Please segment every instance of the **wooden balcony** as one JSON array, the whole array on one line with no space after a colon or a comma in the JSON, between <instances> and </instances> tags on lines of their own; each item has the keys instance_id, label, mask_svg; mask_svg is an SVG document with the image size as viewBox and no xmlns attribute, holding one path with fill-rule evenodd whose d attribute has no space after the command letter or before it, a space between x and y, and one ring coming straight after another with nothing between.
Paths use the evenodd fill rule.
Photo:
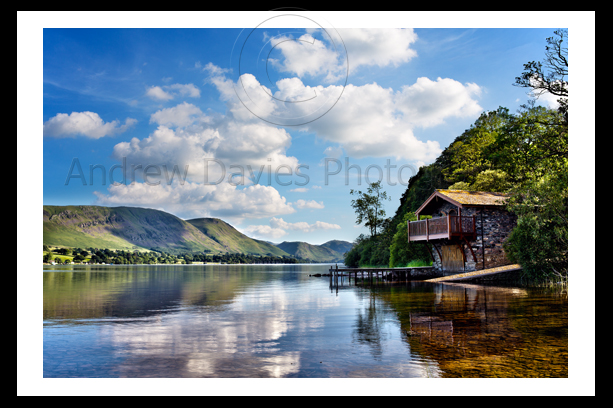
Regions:
<instances>
[{"instance_id":1,"label":"wooden balcony","mask_svg":"<svg viewBox=\"0 0 613 408\"><path fill-rule=\"evenodd\" d=\"M469 240L476 240L476 221L475 216L459 216L449 215L446 217L435 218L411 222L408 222L408 241L419 241L423 240L427 241L441 239L450 239L457 238Z\"/></svg>"}]
</instances>

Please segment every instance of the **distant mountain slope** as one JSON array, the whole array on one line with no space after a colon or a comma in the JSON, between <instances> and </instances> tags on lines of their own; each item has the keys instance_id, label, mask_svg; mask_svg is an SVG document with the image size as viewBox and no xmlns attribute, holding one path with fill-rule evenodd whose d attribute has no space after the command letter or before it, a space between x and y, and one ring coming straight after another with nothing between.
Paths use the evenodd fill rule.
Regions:
<instances>
[{"instance_id":1,"label":"distant mountain slope","mask_svg":"<svg viewBox=\"0 0 613 408\"><path fill-rule=\"evenodd\" d=\"M345 241L337 240L332 240L320 245L320 247L325 247L341 254L341 255L349 251L353 246L353 244L349 242Z\"/></svg>"},{"instance_id":2,"label":"distant mountain slope","mask_svg":"<svg viewBox=\"0 0 613 408\"><path fill-rule=\"evenodd\" d=\"M271 254L275 256L289 256L289 254L280 248L267 242L254 239L243 234L227 223L219 219L213 218L200 218L186 221L216 242L224 247L226 251L247 254L260 254L262 255Z\"/></svg>"},{"instance_id":3,"label":"distant mountain slope","mask_svg":"<svg viewBox=\"0 0 613 408\"><path fill-rule=\"evenodd\" d=\"M329 262L342 261L345 245L352 245L343 241L331 241L319 246L301 242L286 242L276 245L246 236L224 221L213 218L203 218L184 220L160 210L132 207L108 207L84 205L80 206L43 206L43 245L85 248L102 248L128 250L154 250L172 253L198 251L223 252L280 256L292 256L318 262Z\"/></svg>"},{"instance_id":4,"label":"distant mountain slope","mask_svg":"<svg viewBox=\"0 0 613 408\"><path fill-rule=\"evenodd\" d=\"M226 252L225 247L204 234L191 224L173 215L157 210L133 207L68 206L43 206L43 244L51 245L86 248L90 247L116 249L155 249L165 251L199 251Z\"/></svg>"},{"instance_id":5,"label":"distant mountain slope","mask_svg":"<svg viewBox=\"0 0 613 408\"><path fill-rule=\"evenodd\" d=\"M296 257L306 259L317 262L343 262L343 254L322 245L314 245L303 242L296 241L294 242L288 242L286 241L276 245L284 251Z\"/></svg>"}]
</instances>

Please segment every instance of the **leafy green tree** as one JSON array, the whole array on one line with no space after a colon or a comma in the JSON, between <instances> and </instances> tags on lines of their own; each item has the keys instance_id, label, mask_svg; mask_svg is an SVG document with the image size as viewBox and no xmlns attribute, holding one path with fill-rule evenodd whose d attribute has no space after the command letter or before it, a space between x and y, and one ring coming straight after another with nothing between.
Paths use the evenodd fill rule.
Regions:
<instances>
[{"instance_id":1,"label":"leafy green tree","mask_svg":"<svg viewBox=\"0 0 613 408\"><path fill-rule=\"evenodd\" d=\"M515 185L520 185L532 180L538 179L550 172L563 171L568 155L568 130L565 120L558 111L535 105L533 100L516 115L510 116L503 130L498 135L494 143L488 146L484 153L490 156L492 161L496 163L496 169L502 170L509 175L508 181Z\"/></svg>"},{"instance_id":2,"label":"leafy green tree","mask_svg":"<svg viewBox=\"0 0 613 408\"><path fill-rule=\"evenodd\" d=\"M449 187L451 189L473 191L504 192L502 193L509 191L512 187L512 183L509 182L509 177L507 173L501 170L485 170L477 175L473 184L471 184L464 182L458 182Z\"/></svg>"},{"instance_id":3,"label":"leafy green tree","mask_svg":"<svg viewBox=\"0 0 613 408\"><path fill-rule=\"evenodd\" d=\"M392 199L382 190L381 181L377 181L369 184L366 194L361 191L351 190L350 194L358 197L351 201L351 205L354 209L357 215L356 224L362 224L364 221L364 225L370 229L371 236L377 236L377 229L381 229L386 221L386 213L383 207L384 201Z\"/></svg>"},{"instance_id":4,"label":"leafy green tree","mask_svg":"<svg viewBox=\"0 0 613 408\"><path fill-rule=\"evenodd\" d=\"M402 222L398 223L396 233L394 234L390 248L389 267L403 267L412 261L417 261L430 262L431 258L424 243L418 242L408 242L408 221L418 221L414 212L407 212L404 216ZM429 216L424 216L424 218L432 218Z\"/></svg>"},{"instance_id":5,"label":"leafy green tree","mask_svg":"<svg viewBox=\"0 0 613 408\"><path fill-rule=\"evenodd\" d=\"M509 204L509 209L518 215L518 223L505 243L504 248L510 260L520 264L528 276L535 280L544 280L554 277L560 280L566 280L568 275L568 174L566 170L548 174L539 179L528 183L516 192L512 197Z\"/></svg>"},{"instance_id":6,"label":"leafy green tree","mask_svg":"<svg viewBox=\"0 0 613 408\"><path fill-rule=\"evenodd\" d=\"M446 179L451 183L464 182L470 184L474 183L478 174L486 170L494 169L496 165L493 161L493 157L486 149L496 141L498 136L504 129L508 121L511 116L506 108L499 107L496 111L483 112L473 125L460 136L456 138L452 144L446 149L444 166L442 171Z\"/></svg>"},{"instance_id":7,"label":"leafy green tree","mask_svg":"<svg viewBox=\"0 0 613 408\"><path fill-rule=\"evenodd\" d=\"M531 90L530 95L537 98L544 93L549 93L558 97L559 112L567 119L568 103L568 46L567 44L568 32L565 28L554 31L554 36L546 39L545 57L543 62L533 61L524 64L524 71L515 81L514 86L527 88Z\"/></svg>"},{"instance_id":8,"label":"leafy green tree","mask_svg":"<svg viewBox=\"0 0 613 408\"><path fill-rule=\"evenodd\" d=\"M475 191L503 192L507 192L513 185L509 182L509 177L507 173L501 170L485 170L477 175L475 181L472 185L472 190Z\"/></svg>"},{"instance_id":9,"label":"leafy green tree","mask_svg":"<svg viewBox=\"0 0 613 408\"><path fill-rule=\"evenodd\" d=\"M530 278L537 280L554 278L564 280L568 277L568 83L567 79L568 57L565 41L567 30L558 30L547 41L544 64L533 62L525 63L523 76L516 78L516 85L532 89L535 98L545 92L561 97L557 100L560 106L557 111L536 106L535 100L531 100L524 108L508 125L508 129L493 147L499 152L500 168L516 178L517 184L513 189L508 208L518 215L518 223L505 244L505 250L511 261L519 263Z\"/></svg>"},{"instance_id":10,"label":"leafy green tree","mask_svg":"<svg viewBox=\"0 0 613 408\"><path fill-rule=\"evenodd\" d=\"M363 234L361 234L354 240L352 248L345 254L344 264L349 267L359 267L360 251L360 247L365 240L366 240L366 236Z\"/></svg>"}]
</instances>

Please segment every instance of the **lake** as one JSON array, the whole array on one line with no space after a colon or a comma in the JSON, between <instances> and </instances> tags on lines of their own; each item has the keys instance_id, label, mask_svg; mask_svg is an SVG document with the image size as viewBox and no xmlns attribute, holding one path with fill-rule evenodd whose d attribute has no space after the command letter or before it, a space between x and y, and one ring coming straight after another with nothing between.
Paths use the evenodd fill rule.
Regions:
<instances>
[{"instance_id":1,"label":"lake","mask_svg":"<svg viewBox=\"0 0 613 408\"><path fill-rule=\"evenodd\" d=\"M568 378L568 298L566 288L534 288L487 285L415 282L363 284L344 279L335 287L327 277L309 277L316 273L326 273L331 265L180 265L86 266L73 265L43 268L43 378L280 378L481 378L500 377L509 378Z\"/></svg>"}]
</instances>

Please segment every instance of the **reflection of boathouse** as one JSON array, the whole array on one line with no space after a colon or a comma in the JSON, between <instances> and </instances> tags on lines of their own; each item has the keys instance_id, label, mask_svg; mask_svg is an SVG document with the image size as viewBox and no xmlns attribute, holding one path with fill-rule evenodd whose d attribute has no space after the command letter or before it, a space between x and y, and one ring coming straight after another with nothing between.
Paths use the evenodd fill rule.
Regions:
<instances>
[{"instance_id":1,"label":"reflection of boathouse","mask_svg":"<svg viewBox=\"0 0 613 408\"><path fill-rule=\"evenodd\" d=\"M408 229L408 241L423 241L432 245L431 253L435 269L447 274L486 269L509 264L502 246L516 224L516 216L504 208L508 196L502 193L455 190L437 190L415 212L419 221L409 222ZM432 215L431 219L419 220L421 215Z\"/></svg>"}]
</instances>

